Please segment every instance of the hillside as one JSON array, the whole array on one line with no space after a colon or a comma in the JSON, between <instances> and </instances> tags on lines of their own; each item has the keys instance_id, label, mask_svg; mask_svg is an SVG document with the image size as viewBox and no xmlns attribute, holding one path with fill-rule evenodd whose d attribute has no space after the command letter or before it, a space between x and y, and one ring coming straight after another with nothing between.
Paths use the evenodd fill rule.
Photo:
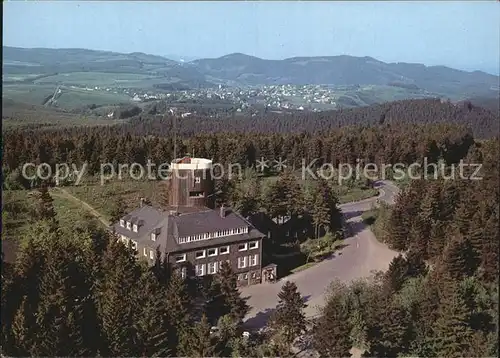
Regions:
<instances>
[{"instance_id":1,"label":"hillside","mask_svg":"<svg viewBox=\"0 0 500 358\"><path fill-rule=\"evenodd\" d=\"M200 59L189 62L178 62L160 56L138 53L125 54L113 52L82 49L60 49L3 47L3 84L16 86L10 92L22 91L30 93L46 86L50 94L58 84L81 86L101 86L169 91L181 89L197 89L223 85L240 87L285 84L298 85L316 85L349 86L366 85L379 86L375 94L369 94L366 100L360 99L360 103L369 104L405 98L448 97L455 101L473 97L487 97L498 96L499 77L478 71L468 72L441 66L429 66L407 63L386 63L370 57L337 56L315 57L297 57L280 60L268 60L239 53L232 54L213 59ZM395 88L402 93L396 97L389 88ZM113 103L122 102L124 98L113 98ZM17 89L20 85L29 86ZM17 100L13 94L11 98Z\"/></svg>"},{"instance_id":2,"label":"hillside","mask_svg":"<svg viewBox=\"0 0 500 358\"><path fill-rule=\"evenodd\" d=\"M470 72L462 71L442 66L426 66L421 64L399 63L385 63L370 57L336 56L324 57L298 57L281 60L266 60L238 53L214 59L201 59L191 62L201 73L206 75L251 85L264 84L323 84L346 85L363 84L386 85L394 84L409 85L431 92L453 95L465 94L472 96L495 93L498 89L498 77L480 71Z\"/></svg>"}]
</instances>

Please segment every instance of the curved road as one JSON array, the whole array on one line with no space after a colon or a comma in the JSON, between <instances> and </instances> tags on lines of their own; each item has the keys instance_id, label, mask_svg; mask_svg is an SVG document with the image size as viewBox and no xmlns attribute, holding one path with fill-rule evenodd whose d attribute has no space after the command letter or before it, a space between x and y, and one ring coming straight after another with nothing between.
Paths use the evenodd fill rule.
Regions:
<instances>
[{"instance_id":1,"label":"curved road","mask_svg":"<svg viewBox=\"0 0 500 358\"><path fill-rule=\"evenodd\" d=\"M379 181L375 184L379 191L379 196L359 201L340 205L346 221L350 235L344 242L348 245L341 250L341 255L336 254L310 268L288 276L278 283L272 284L268 283L241 288L242 297L249 297L247 302L251 308L245 322L248 328L257 329L264 326L270 314L277 304L277 296L284 281L290 281L295 282L300 293L305 297L307 302L306 315L310 317L318 314L318 307L324 303L324 295L331 282L336 279L346 282L359 278L368 277L376 270L386 270L391 260L397 253L378 241L368 227L362 223L361 216L364 211L370 210L377 200L382 200L390 204L394 203L395 197L400 190L389 181Z\"/></svg>"}]
</instances>

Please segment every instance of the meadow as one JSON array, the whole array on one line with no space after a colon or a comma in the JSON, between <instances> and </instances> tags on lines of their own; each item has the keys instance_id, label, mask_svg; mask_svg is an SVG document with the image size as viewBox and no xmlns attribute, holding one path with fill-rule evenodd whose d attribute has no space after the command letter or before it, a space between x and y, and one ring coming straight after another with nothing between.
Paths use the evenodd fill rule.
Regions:
<instances>
[{"instance_id":1,"label":"meadow","mask_svg":"<svg viewBox=\"0 0 500 358\"><path fill-rule=\"evenodd\" d=\"M98 125L112 125L124 122L122 120L112 120L73 113L68 112L53 108L16 102L9 99L4 99L2 105L2 124L3 130L25 127L55 127L91 126Z\"/></svg>"},{"instance_id":2,"label":"meadow","mask_svg":"<svg viewBox=\"0 0 500 358\"><path fill-rule=\"evenodd\" d=\"M103 86L126 87L127 85L136 84L144 80L155 78L154 76L144 74L126 73L91 72L71 72L69 73L62 73L41 78L35 81L35 84L59 84L79 86L88 86L93 87L97 86L101 87Z\"/></svg>"}]
</instances>

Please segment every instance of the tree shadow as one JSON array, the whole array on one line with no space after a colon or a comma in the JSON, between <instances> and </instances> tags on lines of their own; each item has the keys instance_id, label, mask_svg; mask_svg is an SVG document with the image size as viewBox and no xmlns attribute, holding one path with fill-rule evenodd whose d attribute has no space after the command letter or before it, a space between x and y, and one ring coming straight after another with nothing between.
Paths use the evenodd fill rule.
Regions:
<instances>
[{"instance_id":1,"label":"tree shadow","mask_svg":"<svg viewBox=\"0 0 500 358\"><path fill-rule=\"evenodd\" d=\"M359 211L353 211L347 212L343 214L344 216L344 220L346 221L352 218L359 216L360 216L366 211L361 211L357 210Z\"/></svg>"},{"instance_id":2,"label":"tree shadow","mask_svg":"<svg viewBox=\"0 0 500 358\"><path fill-rule=\"evenodd\" d=\"M244 323L244 327L251 330L258 330L264 327L267 323L272 314L275 312L276 308L272 308L272 309L269 308L264 310L257 313L254 317L247 319Z\"/></svg>"},{"instance_id":3,"label":"tree shadow","mask_svg":"<svg viewBox=\"0 0 500 358\"><path fill-rule=\"evenodd\" d=\"M367 226L365 222L360 221L358 222L353 222L349 223L349 233L353 236L361 232L366 229Z\"/></svg>"},{"instance_id":4,"label":"tree shadow","mask_svg":"<svg viewBox=\"0 0 500 358\"><path fill-rule=\"evenodd\" d=\"M272 308L268 308L264 310L259 312L253 317L246 320L243 324L246 329L253 330L259 330L265 327L272 315L276 311L276 307ZM304 303L308 302L311 298L311 294L306 296L302 296Z\"/></svg>"}]
</instances>

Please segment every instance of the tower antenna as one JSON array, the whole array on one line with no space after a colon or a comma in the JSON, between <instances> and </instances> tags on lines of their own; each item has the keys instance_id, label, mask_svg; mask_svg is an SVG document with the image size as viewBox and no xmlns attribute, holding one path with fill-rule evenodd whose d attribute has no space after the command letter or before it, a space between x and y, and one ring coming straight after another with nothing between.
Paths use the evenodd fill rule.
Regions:
<instances>
[{"instance_id":1,"label":"tower antenna","mask_svg":"<svg viewBox=\"0 0 500 358\"><path fill-rule=\"evenodd\" d=\"M176 157L177 149L177 139L176 141L177 135L177 126L176 121L177 123L176 116L174 113L173 120L174 144L174 153L173 157L174 161L176 160L177 156Z\"/></svg>"}]
</instances>

